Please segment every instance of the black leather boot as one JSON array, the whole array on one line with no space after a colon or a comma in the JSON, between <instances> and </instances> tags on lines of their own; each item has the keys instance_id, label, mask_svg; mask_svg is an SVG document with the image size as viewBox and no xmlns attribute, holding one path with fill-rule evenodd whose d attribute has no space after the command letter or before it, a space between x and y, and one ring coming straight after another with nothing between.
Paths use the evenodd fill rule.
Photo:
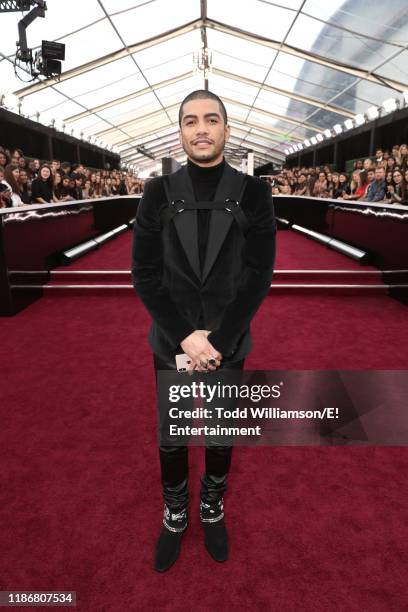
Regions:
<instances>
[{"instance_id":1,"label":"black leather boot","mask_svg":"<svg viewBox=\"0 0 408 612\"><path fill-rule=\"evenodd\" d=\"M228 536L224 520L223 497L218 502L207 503L201 500L200 507L200 517L204 532L205 542L205 547L213 559L218 562L225 562L228 558Z\"/></svg>"},{"instance_id":2,"label":"black leather boot","mask_svg":"<svg viewBox=\"0 0 408 612\"><path fill-rule=\"evenodd\" d=\"M181 540L188 523L187 518L187 508L172 511L165 503L163 519L163 526L156 547L154 569L160 572L166 571L172 566L179 556Z\"/></svg>"}]
</instances>

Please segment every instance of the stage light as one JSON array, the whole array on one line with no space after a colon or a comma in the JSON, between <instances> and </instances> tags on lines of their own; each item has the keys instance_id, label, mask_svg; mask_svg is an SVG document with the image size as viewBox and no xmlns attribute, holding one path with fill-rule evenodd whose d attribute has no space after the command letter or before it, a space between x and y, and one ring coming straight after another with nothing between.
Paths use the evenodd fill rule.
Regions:
<instances>
[{"instance_id":1,"label":"stage light","mask_svg":"<svg viewBox=\"0 0 408 612\"><path fill-rule=\"evenodd\" d=\"M387 113L392 112L396 110L398 105L397 104L397 100L394 98L389 98L382 103L382 106Z\"/></svg>"},{"instance_id":2,"label":"stage light","mask_svg":"<svg viewBox=\"0 0 408 612\"><path fill-rule=\"evenodd\" d=\"M285 151L284 149L285 155L289 155L290 154L289 149L285 149Z\"/></svg>"},{"instance_id":3,"label":"stage light","mask_svg":"<svg viewBox=\"0 0 408 612\"><path fill-rule=\"evenodd\" d=\"M342 128L341 124L337 124L333 126L333 130L334 130L336 134L341 134L342 132Z\"/></svg>"},{"instance_id":4,"label":"stage light","mask_svg":"<svg viewBox=\"0 0 408 612\"><path fill-rule=\"evenodd\" d=\"M319 134L316 135L316 138L318 142L322 142L324 139L323 135L319 133Z\"/></svg>"},{"instance_id":5,"label":"stage light","mask_svg":"<svg viewBox=\"0 0 408 612\"><path fill-rule=\"evenodd\" d=\"M379 117L379 111L378 107L374 106L368 107L367 114L370 120L373 120Z\"/></svg>"},{"instance_id":6,"label":"stage light","mask_svg":"<svg viewBox=\"0 0 408 612\"><path fill-rule=\"evenodd\" d=\"M289 147L289 151L291 155L294 151L293 147Z\"/></svg>"},{"instance_id":7,"label":"stage light","mask_svg":"<svg viewBox=\"0 0 408 612\"><path fill-rule=\"evenodd\" d=\"M306 147L310 147L311 145L310 141L307 139L306 140L305 138L304 143Z\"/></svg>"},{"instance_id":8,"label":"stage light","mask_svg":"<svg viewBox=\"0 0 408 612\"><path fill-rule=\"evenodd\" d=\"M298 147L300 151L301 150L303 149L303 144L302 143L298 143Z\"/></svg>"},{"instance_id":9,"label":"stage light","mask_svg":"<svg viewBox=\"0 0 408 612\"><path fill-rule=\"evenodd\" d=\"M332 137L332 134L330 129L325 129L323 132L324 136L329 139L330 138Z\"/></svg>"},{"instance_id":10,"label":"stage light","mask_svg":"<svg viewBox=\"0 0 408 612\"><path fill-rule=\"evenodd\" d=\"M408 90L404 91L403 94L404 100L406 105L408 105Z\"/></svg>"},{"instance_id":11,"label":"stage light","mask_svg":"<svg viewBox=\"0 0 408 612\"><path fill-rule=\"evenodd\" d=\"M344 122L344 124L347 130L349 130L353 128L354 126L353 121L350 119L346 119Z\"/></svg>"},{"instance_id":12,"label":"stage light","mask_svg":"<svg viewBox=\"0 0 408 612\"><path fill-rule=\"evenodd\" d=\"M314 136L310 138L311 143L314 145L318 144L317 143L317 140L315 136Z\"/></svg>"},{"instance_id":13,"label":"stage light","mask_svg":"<svg viewBox=\"0 0 408 612\"><path fill-rule=\"evenodd\" d=\"M357 126L359 126L365 123L365 118L364 114L360 114L362 113L358 114L354 117L354 120Z\"/></svg>"}]
</instances>

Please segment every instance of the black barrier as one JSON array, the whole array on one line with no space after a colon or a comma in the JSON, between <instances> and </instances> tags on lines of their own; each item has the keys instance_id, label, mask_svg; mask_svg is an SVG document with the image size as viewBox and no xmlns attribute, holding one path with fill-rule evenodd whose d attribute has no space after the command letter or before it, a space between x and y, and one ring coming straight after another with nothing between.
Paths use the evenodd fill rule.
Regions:
<instances>
[{"instance_id":1,"label":"black barrier","mask_svg":"<svg viewBox=\"0 0 408 612\"><path fill-rule=\"evenodd\" d=\"M0 315L12 315L42 296L41 286L49 279L48 270L62 263L62 252L119 226L130 223L135 216L140 196L120 196L93 200L85 200L60 204L37 204L0 210ZM30 286L27 290L19 288L22 286Z\"/></svg>"}]
</instances>

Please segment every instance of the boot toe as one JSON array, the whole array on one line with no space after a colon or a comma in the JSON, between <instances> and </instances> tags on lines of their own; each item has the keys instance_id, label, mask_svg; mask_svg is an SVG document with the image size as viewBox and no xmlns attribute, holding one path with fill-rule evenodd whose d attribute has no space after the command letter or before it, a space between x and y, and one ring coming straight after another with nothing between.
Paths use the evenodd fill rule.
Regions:
<instances>
[{"instance_id":1,"label":"boot toe","mask_svg":"<svg viewBox=\"0 0 408 612\"><path fill-rule=\"evenodd\" d=\"M178 557L180 552L180 544L184 532L176 533L171 532L164 527L162 530L158 541L156 547L154 565L154 569L157 571L162 572L166 571L174 564Z\"/></svg>"},{"instance_id":2,"label":"boot toe","mask_svg":"<svg viewBox=\"0 0 408 612\"><path fill-rule=\"evenodd\" d=\"M213 559L218 562L223 562L227 560L229 548L228 543L228 536L224 521L223 519L214 523L203 523L204 532L205 534L205 547Z\"/></svg>"}]
</instances>

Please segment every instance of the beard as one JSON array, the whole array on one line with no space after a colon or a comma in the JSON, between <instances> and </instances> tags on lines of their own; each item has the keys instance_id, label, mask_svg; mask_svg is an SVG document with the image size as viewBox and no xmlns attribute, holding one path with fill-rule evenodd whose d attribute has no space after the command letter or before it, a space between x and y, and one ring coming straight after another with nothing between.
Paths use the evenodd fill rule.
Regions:
<instances>
[{"instance_id":1,"label":"beard","mask_svg":"<svg viewBox=\"0 0 408 612\"><path fill-rule=\"evenodd\" d=\"M211 151L194 151L193 147L186 146L184 142L182 144L184 150L188 157L192 160L198 162L204 163L206 162L210 163L218 158L223 151L225 147L225 138Z\"/></svg>"}]
</instances>

